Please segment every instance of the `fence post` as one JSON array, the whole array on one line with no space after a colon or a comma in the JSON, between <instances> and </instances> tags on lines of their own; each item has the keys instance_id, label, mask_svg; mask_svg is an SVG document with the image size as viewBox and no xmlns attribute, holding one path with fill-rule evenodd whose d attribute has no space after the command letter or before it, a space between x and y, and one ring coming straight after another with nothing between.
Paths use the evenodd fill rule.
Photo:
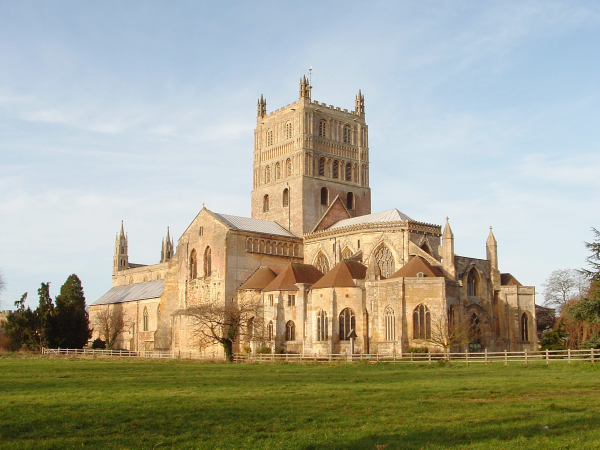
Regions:
<instances>
[{"instance_id":1,"label":"fence post","mask_svg":"<svg viewBox=\"0 0 600 450\"><path fill-rule=\"evenodd\" d=\"M594 355L594 349L592 346L591 351L591 362L593 363L595 362Z\"/></svg>"},{"instance_id":2,"label":"fence post","mask_svg":"<svg viewBox=\"0 0 600 450\"><path fill-rule=\"evenodd\" d=\"M428 364L431 365L431 360L432 362L431 357L431 353L428 352Z\"/></svg>"},{"instance_id":3,"label":"fence post","mask_svg":"<svg viewBox=\"0 0 600 450\"><path fill-rule=\"evenodd\" d=\"M487 366L488 362L488 350L486 347L485 352L485 363Z\"/></svg>"},{"instance_id":4,"label":"fence post","mask_svg":"<svg viewBox=\"0 0 600 450\"><path fill-rule=\"evenodd\" d=\"M465 354L465 360L467 367L469 363L469 354L468 349Z\"/></svg>"},{"instance_id":5,"label":"fence post","mask_svg":"<svg viewBox=\"0 0 600 450\"><path fill-rule=\"evenodd\" d=\"M572 349L568 348L568 362L570 365L571 361L571 350Z\"/></svg>"},{"instance_id":6,"label":"fence post","mask_svg":"<svg viewBox=\"0 0 600 450\"><path fill-rule=\"evenodd\" d=\"M509 365L508 364L508 356L507 351L505 348L504 354L505 366Z\"/></svg>"},{"instance_id":7,"label":"fence post","mask_svg":"<svg viewBox=\"0 0 600 450\"><path fill-rule=\"evenodd\" d=\"M412 351L410 354L411 359L411 363L414 363L413 356L414 353Z\"/></svg>"},{"instance_id":8,"label":"fence post","mask_svg":"<svg viewBox=\"0 0 600 450\"><path fill-rule=\"evenodd\" d=\"M524 352L525 359L525 363L527 366L528 362L528 354L526 349Z\"/></svg>"},{"instance_id":9,"label":"fence post","mask_svg":"<svg viewBox=\"0 0 600 450\"><path fill-rule=\"evenodd\" d=\"M549 351L547 348L545 351L546 364L548 365L549 363Z\"/></svg>"}]
</instances>

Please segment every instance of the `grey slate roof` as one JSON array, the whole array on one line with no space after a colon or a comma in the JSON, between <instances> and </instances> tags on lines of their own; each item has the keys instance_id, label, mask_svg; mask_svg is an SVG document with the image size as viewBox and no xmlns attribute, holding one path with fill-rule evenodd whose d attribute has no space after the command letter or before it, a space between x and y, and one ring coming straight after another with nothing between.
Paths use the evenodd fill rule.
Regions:
<instances>
[{"instance_id":1,"label":"grey slate roof","mask_svg":"<svg viewBox=\"0 0 600 450\"><path fill-rule=\"evenodd\" d=\"M147 299L158 298L164 293L164 280L156 280L148 282L122 286L117 286L112 288L106 293L91 305L98 305L120 303Z\"/></svg>"},{"instance_id":2,"label":"grey slate roof","mask_svg":"<svg viewBox=\"0 0 600 450\"><path fill-rule=\"evenodd\" d=\"M376 223L395 222L408 220L412 221L414 220L397 209L392 209L385 211L341 220L326 229L329 230L356 225Z\"/></svg>"},{"instance_id":3,"label":"grey slate roof","mask_svg":"<svg viewBox=\"0 0 600 450\"><path fill-rule=\"evenodd\" d=\"M295 235L274 221L270 221L222 214L218 213L213 213L233 228L240 230L276 235L292 237L296 237Z\"/></svg>"}]
</instances>

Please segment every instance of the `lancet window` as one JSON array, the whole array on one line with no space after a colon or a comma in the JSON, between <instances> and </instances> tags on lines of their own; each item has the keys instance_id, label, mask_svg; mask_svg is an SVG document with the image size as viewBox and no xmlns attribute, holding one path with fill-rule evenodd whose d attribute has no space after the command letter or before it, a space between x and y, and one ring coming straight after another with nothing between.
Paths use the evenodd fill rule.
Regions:
<instances>
[{"instance_id":1,"label":"lancet window","mask_svg":"<svg viewBox=\"0 0 600 450\"><path fill-rule=\"evenodd\" d=\"M413 339L431 339L431 315L428 307L420 303L413 311Z\"/></svg>"},{"instance_id":2,"label":"lancet window","mask_svg":"<svg viewBox=\"0 0 600 450\"><path fill-rule=\"evenodd\" d=\"M351 334L356 332L356 323L355 314L353 310L349 308L344 308L346 309L342 310L339 316L339 337L340 341L346 341L351 339Z\"/></svg>"},{"instance_id":3,"label":"lancet window","mask_svg":"<svg viewBox=\"0 0 600 450\"><path fill-rule=\"evenodd\" d=\"M317 341L324 341L328 340L328 325L327 314L324 310L320 310L317 316Z\"/></svg>"}]
</instances>

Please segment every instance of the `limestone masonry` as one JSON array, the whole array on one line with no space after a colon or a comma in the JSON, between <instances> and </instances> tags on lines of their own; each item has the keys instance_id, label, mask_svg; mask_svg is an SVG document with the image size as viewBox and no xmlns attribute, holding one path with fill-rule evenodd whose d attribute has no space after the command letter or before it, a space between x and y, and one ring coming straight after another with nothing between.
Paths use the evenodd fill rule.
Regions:
<instances>
[{"instance_id":1,"label":"limestone masonry","mask_svg":"<svg viewBox=\"0 0 600 450\"><path fill-rule=\"evenodd\" d=\"M123 312L129 328L118 336L116 348L135 350L201 351L208 355L222 355L220 346L202 344L198 337L198 324L189 313L200 304L252 305L256 313L245 324L234 350L319 354L336 353L399 353L418 346L440 351L445 339L453 351L505 351L537 350L534 286L523 286L511 274L499 272L497 242L490 228L484 260L454 254L454 235L447 220L444 226L416 221L397 209L372 214L369 181L368 127L365 121L364 95L359 91L352 111L313 101L308 80L301 78L299 100L269 114L263 96L258 101L254 148L251 219L202 209L175 244L167 230L158 264L144 265L128 262L128 240L122 224L116 239L113 268L113 288L90 306L90 318L105 308Z\"/></svg>"}]
</instances>

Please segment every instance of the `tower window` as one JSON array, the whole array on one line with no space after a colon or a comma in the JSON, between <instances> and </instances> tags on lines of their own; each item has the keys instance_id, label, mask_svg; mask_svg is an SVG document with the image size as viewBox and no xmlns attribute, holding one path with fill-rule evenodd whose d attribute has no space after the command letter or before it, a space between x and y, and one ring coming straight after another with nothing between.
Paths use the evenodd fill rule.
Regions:
<instances>
[{"instance_id":1,"label":"tower window","mask_svg":"<svg viewBox=\"0 0 600 450\"><path fill-rule=\"evenodd\" d=\"M343 132L343 142L346 143L351 143L351 130L350 126L345 126Z\"/></svg>"},{"instance_id":2,"label":"tower window","mask_svg":"<svg viewBox=\"0 0 600 450\"><path fill-rule=\"evenodd\" d=\"M351 163L348 162L346 165L346 181L352 181L352 167Z\"/></svg>"},{"instance_id":3,"label":"tower window","mask_svg":"<svg viewBox=\"0 0 600 450\"><path fill-rule=\"evenodd\" d=\"M263 212L268 212L269 210L269 198L268 194L265 194L263 200Z\"/></svg>"},{"instance_id":4,"label":"tower window","mask_svg":"<svg viewBox=\"0 0 600 450\"><path fill-rule=\"evenodd\" d=\"M339 177L339 161L335 160L336 161L333 161L332 173L332 177L335 179L338 179Z\"/></svg>"},{"instance_id":5,"label":"tower window","mask_svg":"<svg viewBox=\"0 0 600 450\"><path fill-rule=\"evenodd\" d=\"M204 253L204 273L205 277L211 277L212 273L211 249L211 248L208 245Z\"/></svg>"},{"instance_id":6,"label":"tower window","mask_svg":"<svg viewBox=\"0 0 600 450\"><path fill-rule=\"evenodd\" d=\"M321 120L319 123L318 135L321 137L326 137L327 128L327 124L325 120Z\"/></svg>"},{"instance_id":7,"label":"tower window","mask_svg":"<svg viewBox=\"0 0 600 450\"><path fill-rule=\"evenodd\" d=\"M270 130L268 131L267 132L267 145L269 146L273 145L273 132L274 131Z\"/></svg>"},{"instance_id":8,"label":"tower window","mask_svg":"<svg viewBox=\"0 0 600 450\"><path fill-rule=\"evenodd\" d=\"M318 169L318 173L320 176L324 176L325 174L325 158L320 158L319 160Z\"/></svg>"},{"instance_id":9,"label":"tower window","mask_svg":"<svg viewBox=\"0 0 600 450\"><path fill-rule=\"evenodd\" d=\"M291 122L287 122L286 125L286 138L288 139L292 137L292 124Z\"/></svg>"},{"instance_id":10,"label":"tower window","mask_svg":"<svg viewBox=\"0 0 600 450\"><path fill-rule=\"evenodd\" d=\"M287 187L283 192L283 203L282 201L283 207L288 207L289 205L289 190Z\"/></svg>"},{"instance_id":11,"label":"tower window","mask_svg":"<svg viewBox=\"0 0 600 450\"><path fill-rule=\"evenodd\" d=\"M268 304L269 306L273 306L274 304L274 298L273 294L269 294L271 295L268 295Z\"/></svg>"},{"instance_id":12,"label":"tower window","mask_svg":"<svg viewBox=\"0 0 600 450\"><path fill-rule=\"evenodd\" d=\"M354 208L354 200L355 198L353 193L352 192L348 192L347 195L347 207L349 210L353 210Z\"/></svg>"},{"instance_id":13,"label":"tower window","mask_svg":"<svg viewBox=\"0 0 600 450\"><path fill-rule=\"evenodd\" d=\"M286 177L288 177L292 175L292 164L291 159L288 158L286 161Z\"/></svg>"},{"instance_id":14,"label":"tower window","mask_svg":"<svg viewBox=\"0 0 600 450\"><path fill-rule=\"evenodd\" d=\"M328 189L325 187L324 186L321 190L321 205L328 205Z\"/></svg>"},{"instance_id":15,"label":"tower window","mask_svg":"<svg viewBox=\"0 0 600 450\"><path fill-rule=\"evenodd\" d=\"M281 168L280 163L276 163L275 168L275 180L277 180L281 178Z\"/></svg>"},{"instance_id":16,"label":"tower window","mask_svg":"<svg viewBox=\"0 0 600 450\"><path fill-rule=\"evenodd\" d=\"M270 166L267 166L265 170L265 182L268 183L271 181L271 171Z\"/></svg>"}]
</instances>

